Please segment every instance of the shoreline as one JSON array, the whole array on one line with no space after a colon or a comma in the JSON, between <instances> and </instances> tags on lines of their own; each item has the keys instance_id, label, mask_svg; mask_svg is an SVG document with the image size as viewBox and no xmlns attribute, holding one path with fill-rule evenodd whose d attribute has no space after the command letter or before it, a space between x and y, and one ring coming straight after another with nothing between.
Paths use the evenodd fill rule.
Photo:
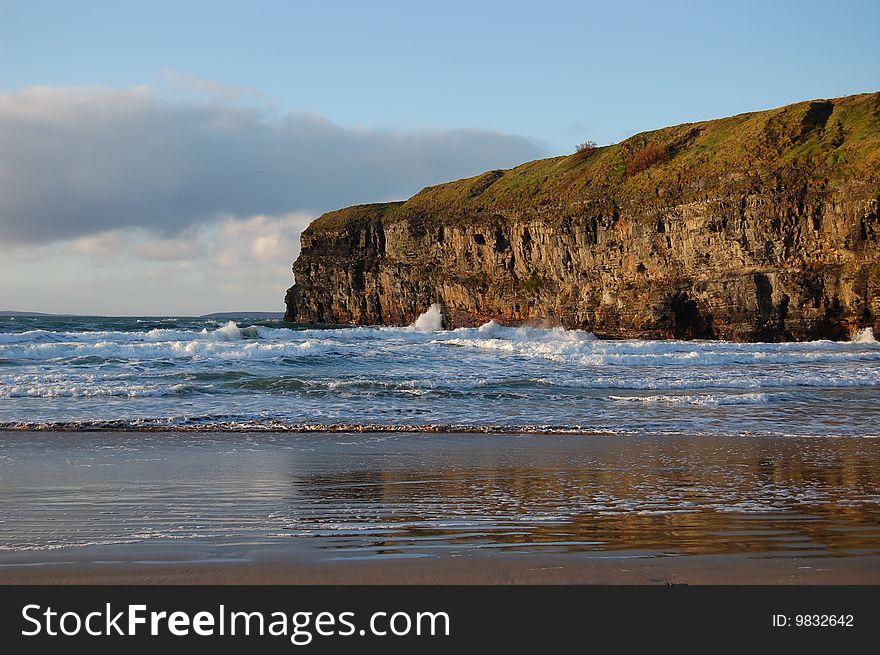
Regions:
<instances>
[{"instance_id":1,"label":"shoreline","mask_svg":"<svg viewBox=\"0 0 880 655\"><path fill-rule=\"evenodd\" d=\"M485 426L444 424L388 424L353 424L345 423L323 424L245 423L224 423L205 425L174 425L160 424L156 418L156 424L132 425L126 421L19 423L0 423L0 433L108 433L178 433L281 434L343 434L347 433L370 434L408 433L421 434L503 435L507 436L526 435L549 436L639 436L644 433L633 431L619 431L591 429L578 426L537 426L531 425L519 426L489 425ZM650 434L657 434L655 429Z\"/></svg>"},{"instance_id":2,"label":"shoreline","mask_svg":"<svg viewBox=\"0 0 880 655\"><path fill-rule=\"evenodd\" d=\"M236 562L146 562L140 561L39 563L0 565L0 585L435 585L664 585L673 584L708 585L880 585L880 556L861 556L841 558L758 558L733 555L703 555L631 558L579 557L527 554L513 554L504 556L454 558L314 561L275 558Z\"/></svg>"},{"instance_id":3,"label":"shoreline","mask_svg":"<svg viewBox=\"0 0 880 655\"><path fill-rule=\"evenodd\" d=\"M625 438L687 437L693 435L685 430L635 429L602 429L577 426L506 426L500 425L478 426L437 424L415 425L349 424L270 424L262 423L194 425L132 425L104 421L97 423L52 423L48 424L0 423L0 435L39 434L63 434L78 435L99 434L152 435L173 434L196 435L211 434L276 436L293 435L426 435L430 434L443 435L516 437L521 436ZM706 438L735 438L824 439L880 439L880 432L855 435L845 434L821 434L774 432L759 432L747 433L731 431L702 434Z\"/></svg>"},{"instance_id":4,"label":"shoreline","mask_svg":"<svg viewBox=\"0 0 880 655\"><path fill-rule=\"evenodd\" d=\"M236 584L470 585L509 584L880 585L877 509L878 441L859 438L809 440L678 437L575 439L403 434L389 438L253 433L236 436L202 434L164 433L0 433L0 536L0 584Z\"/></svg>"}]
</instances>

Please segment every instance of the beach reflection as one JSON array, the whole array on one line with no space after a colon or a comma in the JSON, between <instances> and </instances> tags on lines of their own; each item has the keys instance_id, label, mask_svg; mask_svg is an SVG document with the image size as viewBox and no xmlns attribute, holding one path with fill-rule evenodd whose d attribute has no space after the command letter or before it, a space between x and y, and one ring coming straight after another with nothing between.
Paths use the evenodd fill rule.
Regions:
<instances>
[{"instance_id":1,"label":"beach reflection","mask_svg":"<svg viewBox=\"0 0 880 655\"><path fill-rule=\"evenodd\" d=\"M213 543L244 552L260 546L288 549L303 547L320 558L425 557L499 552L574 553L606 557L742 553L757 557L841 557L880 554L880 440L865 438L798 438L689 436L635 437L408 434L318 434L0 433L0 551L8 554L49 552L90 545L165 543L182 552L195 543Z\"/></svg>"},{"instance_id":2,"label":"beach reflection","mask_svg":"<svg viewBox=\"0 0 880 655\"><path fill-rule=\"evenodd\" d=\"M387 555L476 548L554 552L648 551L655 554L712 554L745 553L773 555L845 556L880 553L880 461L875 440L837 440L677 439L592 441L558 438L519 444L502 459L475 447L468 462L454 443L448 463L431 456L419 466L367 471L368 459L357 468L296 477L296 485L304 503L290 509L299 516L287 529L322 541L323 546L345 552L369 551Z\"/></svg>"}]
</instances>

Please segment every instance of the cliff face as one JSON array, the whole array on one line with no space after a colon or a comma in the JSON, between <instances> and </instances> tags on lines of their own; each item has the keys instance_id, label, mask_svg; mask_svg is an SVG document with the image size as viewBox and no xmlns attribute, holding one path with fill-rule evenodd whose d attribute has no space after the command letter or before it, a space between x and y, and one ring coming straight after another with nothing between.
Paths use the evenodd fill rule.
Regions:
<instances>
[{"instance_id":1,"label":"cliff face","mask_svg":"<svg viewBox=\"0 0 880 655\"><path fill-rule=\"evenodd\" d=\"M491 319L509 324L533 320L594 331L598 336L754 340L845 338L856 328L870 326L880 332L880 93L817 101L715 121L679 126L639 135L620 143L425 189L407 202L359 206L323 215L302 234L302 251L294 266L296 284L287 292L287 320L303 323L407 324L434 302L442 304L447 327L475 326Z\"/></svg>"}]
</instances>

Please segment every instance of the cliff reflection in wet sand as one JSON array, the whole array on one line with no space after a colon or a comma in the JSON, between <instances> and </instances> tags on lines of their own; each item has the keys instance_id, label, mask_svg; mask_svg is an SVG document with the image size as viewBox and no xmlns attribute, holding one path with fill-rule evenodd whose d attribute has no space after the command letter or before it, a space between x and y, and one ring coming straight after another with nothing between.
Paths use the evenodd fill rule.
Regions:
<instances>
[{"instance_id":1,"label":"cliff reflection in wet sand","mask_svg":"<svg viewBox=\"0 0 880 655\"><path fill-rule=\"evenodd\" d=\"M77 546L173 543L181 554L189 544L208 543L243 552L264 545L284 549L305 546L317 559L433 556L499 552L576 553L612 556L744 553L760 557L824 556L835 557L880 554L880 440L865 438L674 437L616 437L413 434L59 434L0 434L0 549L7 557L50 558Z\"/></svg>"},{"instance_id":2,"label":"cliff reflection in wet sand","mask_svg":"<svg viewBox=\"0 0 880 655\"><path fill-rule=\"evenodd\" d=\"M389 555L442 549L493 548L522 551L561 552L592 551L645 551L668 554L754 553L770 556L880 554L880 464L876 440L696 439L628 440L531 439L513 440L505 455L495 458L487 449L477 448L473 461L440 468L404 467L384 472L371 467L368 460L361 469L303 476L296 481L302 496L312 502L291 528L297 535L320 537L326 547L348 552L367 551Z\"/></svg>"}]
</instances>

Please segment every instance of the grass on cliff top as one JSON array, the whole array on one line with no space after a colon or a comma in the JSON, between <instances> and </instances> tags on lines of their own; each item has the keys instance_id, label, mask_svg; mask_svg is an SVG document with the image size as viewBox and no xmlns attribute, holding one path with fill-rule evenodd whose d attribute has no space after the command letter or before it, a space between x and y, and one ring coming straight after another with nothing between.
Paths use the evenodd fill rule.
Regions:
<instances>
[{"instance_id":1,"label":"grass on cliff top","mask_svg":"<svg viewBox=\"0 0 880 655\"><path fill-rule=\"evenodd\" d=\"M322 231L337 232L348 228L360 226L364 223L385 217L388 213L404 204L404 201L356 205L325 213L313 222L309 227L316 227Z\"/></svg>"},{"instance_id":2,"label":"grass on cliff top","mask_svg":"<svg viewBox=\"0 0 880 655\"><path fill-rule=\"evenodd\" d=\"M312 224L313 230L335 230L348 223L379 219L389 223L399 220L472 220L476 213L507 216L519 212L554 211L591 204L599 205L662 201L665 196L680 202L708 193L714 187L750 189L787 180L831 185L848 179L880 181L880 92L827 100L807 101L776 109L675 126L638 134L620 143L581 153L529 162L512 169L490 171L474 177L425 188L406 202L357 206L325 214Z\"/></svg>"}]
</instances>

